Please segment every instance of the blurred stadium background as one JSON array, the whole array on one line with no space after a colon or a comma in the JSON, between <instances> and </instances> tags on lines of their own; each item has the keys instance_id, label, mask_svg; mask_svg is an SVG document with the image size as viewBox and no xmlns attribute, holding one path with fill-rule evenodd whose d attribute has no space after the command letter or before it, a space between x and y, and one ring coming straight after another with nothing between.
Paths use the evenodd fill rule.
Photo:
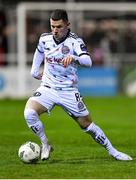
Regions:
<instances>
[{"instance_id":1,"label":"blurred stadium background","mask_svg":"<svg viewBox=\"0 0 136 180\"><path fill-rule=\"evenodd\" d=\"M132 96L136 96L136 69L135 65L136 63L136 5L135 1L104 1L66 0L52 1L54 0L46 1L48 0L40 1L26 1L16 0L12 1L8 0L1 0L0 3L0 98L7 97L22 98L30 95L34 89L38 86L39 82L33 79L30 75L30 69L32 61L32 57L40 34L46 32L50 31L50 28L48 19L51 11L55 8L64 8L68 10L70 22L71 22L71 30L75 32L82 37L87 45L93 61L93 69L79 69L80 80L79 84L82 94L89 96L113 96L121 94Z\"/></svg>"},{"instance_id":2,"label":"blurred stadium background","mask_svg":"<svg viewBox=\"0 0 136 180\"><path fill-rule=\"evenodd\" d=\"M40 179L38 178L57 179L71 178L80 179L112 179L136 179L136 155L135 141L136 117L135 112L136 102L135 98L129 98L136 96L136 5L135 1L111 0L98 1L84 0L60 0L56 1L50 0L29 1L21 0L0 0L0 124L0 153L1 157L0 164L0 179L22 179L29 178ZM46 163L41 161L36 165L26 165L19 161L17 154L18 149L21 144L26 141L31 140L39 143L37 137L28 129L23 116L23 111L27 97L39 86L39 82L31 77L30 72L33 54L35 50L39 36L42 33L50 31L49 20L48 20L50 13L55 8L67 8L71 25L71 30L75 32L82 37L87 45L93 61L93 68L79 69L79 83L80 89L85 98L86 103L96 123L100 125L114 145L120 150L129 154L134 158L134 161L126 163L126 162L113 161L111 157L107 156L107 152L94 142L90 141L90 137L80 131L78 126L71 121L69 116L66 116L65 112L57 106L51 116L41 116L41 120L46 124L46 131L55 150L51 158Z\"/></svg>"}]
</instances>

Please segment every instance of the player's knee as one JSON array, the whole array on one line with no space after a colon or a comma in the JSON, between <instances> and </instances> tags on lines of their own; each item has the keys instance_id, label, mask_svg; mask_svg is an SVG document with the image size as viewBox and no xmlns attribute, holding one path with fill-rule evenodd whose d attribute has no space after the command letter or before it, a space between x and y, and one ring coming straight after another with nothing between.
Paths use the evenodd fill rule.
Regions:
<instances>
[{"instance_id":1,"label":"player's knee","mask_svg":"<svg viewBox=\"0 0 136 180\"><path fill-rule=\"evenodd\" d=\"M77 120L76 120L79 125L82 129L86 129L91 123L91 121L88 116L84 116L86 117L78 117Z\"/></svg>"},{"instance_id":2,"label":"player's knee","mask_svg":"<svg viewBox=\"0 0 136 180\"><path fill-rule=\"evenodd\" d=\"M38 115L36 111L32 109L28 108L25 108L24 112L24 116L26 121L28 125L28 126L32 126L31 125L36 123L38 120Z\"/></svg>"}]
</instances>

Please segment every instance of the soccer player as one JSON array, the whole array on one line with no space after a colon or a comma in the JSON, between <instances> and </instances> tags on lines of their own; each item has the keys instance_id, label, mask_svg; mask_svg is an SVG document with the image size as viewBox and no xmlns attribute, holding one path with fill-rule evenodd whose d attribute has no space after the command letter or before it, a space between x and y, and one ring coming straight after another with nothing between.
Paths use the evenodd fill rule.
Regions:
<instances>
[{"instance_id":1,"label":"soccer player","mask_svg":"<svg viewBox=\"0 0 136 180\"><path fill-rule=\"evenodd\" d=\"M94 140L106 149L111 156L117 160L128 161L133 159L130 156L115 149L100 127L93 122L91 118L87 108L80 95L77 84L78 82L77 73L77 66L85 66L90 68L92 66L92 62L90 56L82 39L75 34L70 31L70 24L68 18L67 12L62 9L55 9L51 14L50 19L51 33L45 33L40 36L39 42L35 51L31 71L31 75L35 78L41 81L40 87L36 90L32 97L29 98L26 104L24 112L24 116L26 120L27 124L39 138L41 142L42 146L41 153L41 159L45 160L49 158L52 148L48 141L43 124L40 120L39 117L42 113L47 112L49 113L55 105L59 105L76 121L83 130L85 132L91 136ZM40 71L40 67L44 61L44 68L42 74Z\"/></svg>"}]
</instances>

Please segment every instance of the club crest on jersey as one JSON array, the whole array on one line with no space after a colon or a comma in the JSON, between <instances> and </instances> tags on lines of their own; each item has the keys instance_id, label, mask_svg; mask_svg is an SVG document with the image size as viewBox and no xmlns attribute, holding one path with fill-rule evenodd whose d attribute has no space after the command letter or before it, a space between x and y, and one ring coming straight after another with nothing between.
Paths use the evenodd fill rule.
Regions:
<instances>
[{"instance_id":1,"label":"club crest on jersey","mask_svg":"<svg viewBox=\"0 0 136 180\"><path fill-rule=\"evenodd\" d=\"M85 109L84 104L84 103L80 101L79 103L78 101L78 107L79 111L81 111Z\"/></svg>"},{"instance_id":2,"label":"club crest on jersey","mask_svg":"<svg viewBox=\"0 0 136 180\"><path fill-rule=\"evenodd\" d=\"M67 54L71 51L70 50L68 46L63 46L61 50L62 52L62 54Z\"/></svg>"}]
</instances>

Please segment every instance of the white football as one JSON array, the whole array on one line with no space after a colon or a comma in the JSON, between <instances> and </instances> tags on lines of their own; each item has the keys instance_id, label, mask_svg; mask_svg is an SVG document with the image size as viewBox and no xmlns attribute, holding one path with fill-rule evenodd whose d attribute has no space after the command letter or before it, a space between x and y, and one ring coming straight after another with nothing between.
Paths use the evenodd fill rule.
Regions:
<instances>
[{"instance_id":1,"label":"white football","mask_svg":"<svg viewBox=\"0 0 136 180\"><path fill-rule=\"evenodd\" d=\"M30 142L27 142L23 144L19 147L18 154L19 157L21 161L25 162L26 163L35 163L39 160L40 154L40 146L34 142L28 141Z\"/></svg>"}]
</instances>

